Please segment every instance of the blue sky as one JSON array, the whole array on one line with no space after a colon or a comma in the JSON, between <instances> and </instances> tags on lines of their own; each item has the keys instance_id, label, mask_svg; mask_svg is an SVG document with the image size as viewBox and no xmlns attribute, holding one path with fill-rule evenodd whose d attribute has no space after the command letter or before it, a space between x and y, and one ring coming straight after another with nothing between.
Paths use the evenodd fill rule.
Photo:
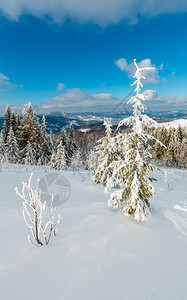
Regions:
<instances>
[{"instance_id":1,"label":"blue sky","mask_svg":"<svg viewBox=\"0 0 187 300\"><path fill-rule=\"evenodd\" d=\"M50 6L46 13L44 6L37 8L37 2L33 0L33 7L26 10L21 7L11 6L11 0L7 0L9 4L9 10L3 6L0 0L0 89L1 113L8 102L16 110L20 110L25 103L31 102L38 112L61 110L67 112L95 111L108 110L115 105L133 89L129 86L132 82L133 70L132 62L135 57L141 65L153 66L157 69L147 76L144 87L150 97L150 105L154 105L158 110L167 108L187 110L187 91L186 87L187 77L187 6L184 1L176 1L176 6L171 8L172 11L155 11L156 6L150 7L146 13L142 9L131 16L107 14L103 11L94 16L81 13L75 9L69 9L65 16ZM146 6L148 0L141 3ZM115 5L120 5L120 0ZM167 0L161 1L166 4Z\"/></svg>"}]
</instances>

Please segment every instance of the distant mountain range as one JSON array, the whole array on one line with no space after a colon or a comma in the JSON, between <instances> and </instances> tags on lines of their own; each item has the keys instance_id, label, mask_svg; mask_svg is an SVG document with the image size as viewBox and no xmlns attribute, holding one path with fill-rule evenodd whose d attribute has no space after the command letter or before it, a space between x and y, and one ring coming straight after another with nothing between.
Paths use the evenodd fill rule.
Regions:
<instances>
[{"instance_id":1,"label":"distant mountain range","mask_svg":"<svg viewBox=\"0 0 187 300\"><path fill-rule=\"evenodd\" d=\"M112 118L112 123L116 124L122 119L129 116L132 112L113 112L89 113L67 114L56 111L46 114L45 113L46 122L48 126L48 130L52 130L54 132L59 132L62 127L68 128L70 126L71 122L76 130L85 131L94 130L99 128L103 128L103 121L105 117ZM179 111L166 111L162 112L158 111L153 113L146 113L152 118L161 123L165 122L169 122L175 120L184 119L183 124L186 120L187 123L187 113ZM3 129L3 117L0 117L0 128ZM42 121L42 115L38 115L40 122Z\"/></svg>"}]
</instances>

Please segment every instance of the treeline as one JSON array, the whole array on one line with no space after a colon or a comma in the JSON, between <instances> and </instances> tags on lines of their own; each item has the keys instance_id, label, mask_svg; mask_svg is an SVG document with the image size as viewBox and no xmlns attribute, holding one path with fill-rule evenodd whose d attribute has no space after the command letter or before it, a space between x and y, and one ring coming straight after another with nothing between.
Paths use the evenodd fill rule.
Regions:
<instances>
[{"instance_id":1,"label":"treeline","mask_svg":"<svg viewBox=\"0 0 187 300\"><path fill-rule=\"evenodd\" d=\"M75 132L72 123L68 129L62 128L61 132L55 135L52 131L48 132L46 121L44 115L41 124L31 104L29 104L28 107L24 108L21 116L17 113L15 114L8 105L4 118L4 125L0 135L0 164L4 163L5 165L9 163L29 165L43 165L50 166L55 169L66 169L70 168L77 170L81 167L95 171L99 162L96 149L97 141L103 136L103 132L101 131L90 133L81 133ZM155 140L155 142L151 142L152 150L152 159L159 165L170 167L187 167L187 128L179 126L177 129L173 128L158 127L157 129L151 128L147 132L163 143L166 148L160 145L160 143ZM111 135L115 136L117 133L116 131Z\"/></svg>"},{"instance_id":2,"label":"treeline","mask_svg":"<svg viewBox=\"0 0 187 300\"><path fill-rule=\"evenodd\" d=\"M165 148L155 141L152 146L152 150L153 160L155 160L157 164L164 166L171 167L181 167L186 168L187 166L187 127L183 127L179 125L178 128L175 128L171 127L168 129L164 127L160 127L156 129L151 128L149 131L154 137L163 143L166 147L167 148Z\"/></svg>"},{"instance_id":3,"label":"treeline","mask_svg":"<svg viewBox=\"0 0 187 300\"><path fill-rule=\"evenodd\" d=\"M87 157L90 149L93 145L93 142L84 134L80 142L75 140L75 133L72 123L68 129L62 128L60 134L57 139L52 132L48 133L45 117L43 116L41 125L39 120L30 103L27 108L24 108L21 116L17 113L15 114L8 105L6 111L4 118L4 125L0 137L0 162L5 164L9 163L29 165L46 165L51 166L55 169L65 169L69 167L76 169L80 168L83 164L87 168Z\"/></svg>"}]
</instances>

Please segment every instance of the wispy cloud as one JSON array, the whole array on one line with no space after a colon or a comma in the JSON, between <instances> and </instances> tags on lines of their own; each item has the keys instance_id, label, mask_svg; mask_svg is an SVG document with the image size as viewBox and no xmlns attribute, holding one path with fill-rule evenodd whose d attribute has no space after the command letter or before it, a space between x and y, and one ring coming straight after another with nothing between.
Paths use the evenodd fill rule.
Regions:
<instances>
[{"instance_id":1,"label":"wispy cloud","mask_svg":"<svg viewBox=\"0 0 187 300\"><path fill-rule=\"evenodd\" d=\"M17 86L16 84L11 83L8 77L1 73L0 74L0 91L3 92L9 89L13 88Z\"/></svg>"},{"instance_id":2,"label":"wispy cloud","mask_svg":"<svg viewBox=\"0 0 187 300\"><path fill-rule=\"evenodd\" d=\"M67 17L74 21L82 23L92 22L104 26L110 24L115 24L125 19L128 23L137 23L139 18L144 17L149 18L161 14L171 14L179 12L187 12L187 0L141 0L141 4L139 0L94 0L96 1L90 0L85 1L83 0L34 0L30 1L26 0L8 0L4 1L0 0L0 6L1 14L4 15L13 20L18 20L21 15L30 14L36 17L43 18L48 15L56 23L63 22Z\"/></svg>"},{"instance_id":3,"label":"wispy cloud","mask_svg":"<svg viewBox=\"0 0 187 300\"><path fill-rule=\"evenodd\" d=\"M69 107L67 108L74 107L85 107L83 108L96 106L99 108L100 105L105 105L106 107L109 103L112 104L114 103L112 102L118 100L110 94L105 93L93 94L87 92L83 92L83 91L77 88L73 88L66 91L66 93L61 94L53 98L47 100L46 103L42 104L43 109L56 108L64 108Z\"/></svg>"},{"instance_id":4,"label":"wispy cloud","mask_svg":"<svg viewBox=\"0 0 187 300\"><path fill-rule=\"evenodd\" d=\"M58 83L57 86L57 91L60 91L64 89L65 88L65 84L61 83Z\"/></svg>"},{"instance_id":5,"label":"wispy cloud","mask_svg":"<svg viewBox=\"0 0 187 300\"><path fill-rule=\"evenodd\" d=\"M152 70L145 70L143 74L145 76L145 80L143 80L143 83L146 84L157 83L161 80L159 75L158 72L158 68L153 64L152 63L150 59L144 59L138 63L139 67L143 68L144 67L153 67L156 69ZM126 72L129 78L132 78L135 73L136 69L134 63L132 62L128 64L127 60L124 58L122 58L115 61L115 63L121 70ZM163 69L163 65L162 63L159 67L160 70Z\"/></svg>"}]
</instances>

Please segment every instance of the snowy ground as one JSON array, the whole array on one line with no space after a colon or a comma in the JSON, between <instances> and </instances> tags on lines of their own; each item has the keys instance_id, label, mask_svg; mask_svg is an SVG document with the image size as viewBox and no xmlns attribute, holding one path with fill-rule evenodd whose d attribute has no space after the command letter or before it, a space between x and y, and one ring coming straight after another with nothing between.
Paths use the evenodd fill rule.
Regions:
<instances>
[{"instance_id":1,"label":"snowy ground","mask_svg":"<svg viewBox=\"0 0 187 300\"><path fill-rule=\"evenodd\" d=\"M22 201L15 193L15 185L21 190L21 181L27 181L31 173L16 171L8 169L0 173L1 208L0 213L0 299L5 300L40 300L88 300L161 299L187 299L187 214L187 170L168 170L168 185L160 179L164 177L162 173L156 172L156 177L160 180L154 183L158 194L152 199L152 216L145 224L136 224L131 218L123 216L122 212L107 207L107 200L110 196L103 193L103 187L95 184L91 180L91 176L85 171L78 174L68 171L63 173L71 184L71 194L68 201L57 209L63 217L57 237L52 238L50 245L42 248L31 245L27 239L28 230L22 218ZM33 186L39 177L46 174L38 168L34 170Z\"/></svg>"}]
</instances>

